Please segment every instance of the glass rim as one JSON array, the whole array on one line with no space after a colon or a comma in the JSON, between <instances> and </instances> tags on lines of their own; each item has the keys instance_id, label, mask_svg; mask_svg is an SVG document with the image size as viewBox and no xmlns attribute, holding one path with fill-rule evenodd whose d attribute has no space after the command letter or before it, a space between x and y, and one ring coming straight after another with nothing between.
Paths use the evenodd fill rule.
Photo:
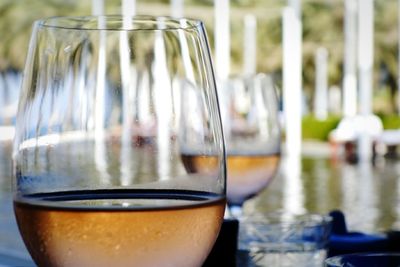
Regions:
<instances>
[{"instance_id":1,"label":"glass rim","mask_svg":"<svg viewBox=\"0 0 400 267\"><path fill-rule=\"evenodd\" d=\"M166 31L189 30L204 26L201 20L189 18L177 18L166 16L137 15L133 16L113 15L92 15L90 16L57 16L40 19L35 21L35 24L41 28L87 31L126 31L130 32L153 31Z\"/></svg>"},{"instance_id":2,"label":"glass rim","mask_svg":"<svg viewBox=\"0 0 400 267\"><path fill-rule=\"evenodd\" d=\"M343 265L339 265L343 263L342 260L345 260L346 258L355 257L353 258L369 257L373 258L374 257L379 257L384 256L400 258L400 252L360 252L358 253L354 253L338 255L333 256L326 259L325 258L325 263L333 265L341 266Z\"/></svg>"}]
</instances>

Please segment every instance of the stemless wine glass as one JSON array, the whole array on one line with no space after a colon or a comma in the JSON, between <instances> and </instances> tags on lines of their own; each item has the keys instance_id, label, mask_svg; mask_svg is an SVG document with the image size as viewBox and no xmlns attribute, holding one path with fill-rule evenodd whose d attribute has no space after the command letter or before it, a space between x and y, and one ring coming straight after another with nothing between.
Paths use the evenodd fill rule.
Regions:
<instances>
[{"instance_id":1,"label":"stemless wine glass","mask_svg":"<svg viewBox=\"0 0 400 267\"><path fill-rule=\"evenodd\" d=\"M276 94L274 85L271 77L261 73L253 76L234 78L230 80L220 93L222 116L227 149L227 165L228 175L227 198L230 209L235 216L241 217L241 207L246 200L256 195L266 187L275 175L279 166L280 158L281 136L279 119L278 114L278 100Z\"/></svg>"},{"instance_id":2,"label":"stemless wine glass","mask_svg":"<svg viewBox=\"0 0 400 267\"><path fill-rule=\"evenodd\" d=\"M278 170L280 160L281 136L280 125L278 113L278 100L273 82L270 76L262 73L253 76L233 78L219 86L220 105L227 150L227 200L230 212L235 217L240 218L242 214L242 206L246 200L256 195L268 185ZM185 150L184 155L186 168L193 172L206 171L213 155L196 155L196 151ZM196 109L195 105L191 104L191 100L196 100L196 95L186 98L187 110Z\"/></svg>"},{"instance_id":3,"label":"stemless wine glass","mask_svg":"<svg viewBox=\"0 0 400 267\"><path fill-rule=\"evenodd\" d=\"M20 232L31 255L38 266L201 266L216 240L223 218L225 206L225 151L214 76L204 26L200 21L157 17L132 17L106 16L102 17L63 17L46 19L35 22L27 58L18 112L13 154L14 166L14 209ZM205 159L200 171L187 170L184 153L189 149Z\"/></svg>"}]
</instances>

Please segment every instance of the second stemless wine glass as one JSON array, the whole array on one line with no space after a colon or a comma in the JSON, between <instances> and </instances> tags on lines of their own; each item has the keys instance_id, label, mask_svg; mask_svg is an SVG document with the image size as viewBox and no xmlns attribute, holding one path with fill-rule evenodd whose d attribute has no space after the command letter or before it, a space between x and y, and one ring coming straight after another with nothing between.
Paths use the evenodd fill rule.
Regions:
<instances>
[{"instance_id":1,"label":"second stemless wine glass","mask_svg":"<svg viewBox=\"0 0 400 267\"><path fill-rule=\"evenodd\" d=\"M280 124L278 114L278 100L275 92L275 88L271 77L265 74L258 74L254 76L234 78L230 80L220 93L225 137L226 136L228 181L227 193L228 203L233 213L240 217L242 204L248 199L255 196L267 186L275 175L279 166L280 158L281 139Z\"/></svg>"},{"instance_id":2,"label":"second stemless wine glass","mask_svg":"<svg viewBox=\"0 0 400 267\"><path fill-rule=\"evenodd\" d=\"M130 17L108 16L104 17L65 17L44 19L35 23L27 58L17 119L13 153L14 167L15 213L21 235L34 261L41 266L201 266L216 240L223 218L225 203L225 151L214 77L207 40L202 22L192 20L149 17ZM184 154L188 150L205 159L200 170L189 170Z\"/></svg>"},{"instance_id":3,"label":"second stemless wine glass","mask_svg":"<svg viewBox=\"0 0 400 267\"><path fill-rule=\"evenodd\" d=\"M219 90L221 112L227 151L227 200L230 212L235 217L241 218L242 206L245 201L256 195L268 185L278 170L281 153L281 135L278 111L278 100L272 78L265 74L258 74L254 76L233 78L220 85ZM184 156L187 169L194 172L205 171L212 160L213 156L196 155L196 151L185 150ZM186 106L196 109L191 103L191 99L196 100L195 95L187 99Z\"/></svg>"}]
</instances>

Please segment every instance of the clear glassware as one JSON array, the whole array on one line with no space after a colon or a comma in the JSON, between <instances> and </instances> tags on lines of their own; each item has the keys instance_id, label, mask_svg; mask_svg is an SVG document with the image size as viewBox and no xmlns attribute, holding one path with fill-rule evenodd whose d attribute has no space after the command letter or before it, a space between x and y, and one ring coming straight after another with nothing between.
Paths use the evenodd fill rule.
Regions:
<instances>
[{"instance_id":1,"label":"clear glassware","mask_svg":"<svg viewBox=\"0 0 400 267\"><path fill-rule=\"evenodd\" d=\"M33 259L40 266L201 266L215 242L223 220L225 206L226 178L225 149L214 77L208 43L203 24L199 21L158 17L132 17L107 16L103 17L63 17L46 19L35 22L27 58L18 110L13 152L14 170L14 209L20 232ZM188 170L184 155L189 150L206 159L199 170Z\"/></svg>"},{"instance_id":2,"label":"clear glassware","mask_svg":"<svg viewBox=\"0 0 400 267\"><path fill-rule=\"evenodd\" d=\"M254 76L242 77L232 79L219 91L221 104L221 110L227 149L227 200L233 215L241 217L241 208L245 201L253 197L267 187L278 170L281 154L281 137L280 124L278 112L278 100L273 82L271 77L261 73Z\"/></svg>"},{"instance_id":3,"label":"clear glassware","mask_svg":"<svg viewBox=\"0 0 400 267\"><path fill-rule=\"evenodd\" d=\"M330 216L317 214L296 214L279 211L280 212L261 213L242 218L243 224L241 233L242 243L246 243L248 247L248 253L243 258L247 261L238 263L246 266L263 266L286 267L298 266L299 267L321 267L326 259L330 234L332 225L332 219Z\"/></svg>"},{"instance_id":4,"label":"clear glassware","mask_svg":"<svg viewBox=\"0 0 400 267\"><path fill-rule=\"evenodd\" d=\"M219 86L219 96L221 113L227 150L227 200L230 212L235 217L241 217L243 203L248 199L255 196L267 186L275 175L279 166L281 151L281 138L280 123L278 113L278 100L271 77L265 74L258 74L254 76L232 78ZM196 155L196 151L185 153L186 166L189 171L198 171L206 169L204 165L208 163L213 156ZM187 98L187 106L193 106L190 102L191 98Z\"/></svg>"}]
</instances>

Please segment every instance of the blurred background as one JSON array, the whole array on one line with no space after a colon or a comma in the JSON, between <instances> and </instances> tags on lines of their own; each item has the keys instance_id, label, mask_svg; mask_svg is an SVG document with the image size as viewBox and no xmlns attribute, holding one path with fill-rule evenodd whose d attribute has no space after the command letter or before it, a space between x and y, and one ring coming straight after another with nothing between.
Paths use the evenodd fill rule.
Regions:
<instances>
[{"instance_id":1,"label":"blurred background","mask_svg":"<svg viewBox=\"0 0 400 267\"><path fill-rule=\"evenodd\" d=\"M302 51L303 107L303 138L308 139L327 140L329 131L335 128L341 117L340 90L343 81L344 21L344 0L303 0L301 4L303 29ZM0 86L5 87L10 99L15 96L7 87L14 87L16 76L21 70L24 63L33 21L42 17L69 15L86 15L91 13L91 1L65 0L43 0L39 1L19 0L0 0ZM282 9L288 2L281 0L232 0L230 10L231 44L231 75L240 75L243 69L244 33L244 17L249 14L255 15L257 22L257 54L256 71L272 74L279 88L282 88ZM398 9L396 0L375 1L374 34L373 110L381 118L385 129L400 127L400 120L397 115L399 111L396 101L397 97L398 56ZM329 116L323 121L315 120L312 115L316 84L316 52L320 47L327 52L327 81L331 99L329 107ZM214 44L214 23L213 0L186 0L184 4L184 16L204 20L207 29L210 43ZM169 1L137 0L137 14L170 15L171 10ZM105 14L120 14L121 0L106 0Z\"/></svg>"}]
</instances>

